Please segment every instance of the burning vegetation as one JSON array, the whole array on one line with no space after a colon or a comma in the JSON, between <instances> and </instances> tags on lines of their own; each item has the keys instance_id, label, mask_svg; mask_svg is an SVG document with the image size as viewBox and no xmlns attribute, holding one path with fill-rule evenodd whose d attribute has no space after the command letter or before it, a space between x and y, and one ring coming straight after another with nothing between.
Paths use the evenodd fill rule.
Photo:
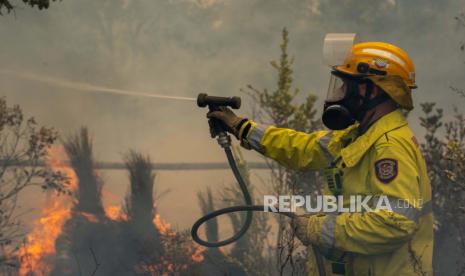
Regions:
<instances>
[{"instance_id":1,"label":"burning vegetation","mask_svg":"<svg viewBox=\"0 0 465 276\"><path fill-rule=\"evenodd\" d=\"M129 173L129 191L122 206L111 206L104 208L102 202L102 188L104 183L93 168L92 143L85 128L79 134L68 139L63 146L56 146L49 149L47 163L52 170L65 174L68 180L69 188L65 195L49 192L46 199L46 205L18 251L19 275L112 275L205 275L213 271L224 274L233 271L245 274L243 270L221 251L217 249L208 250L193 243L188 231L177 231L159 215L156 209L153 194L155 176L150 159L132 150L125 157L126 166Z\"/></svg>"},{"instance_id":2,"label":"burning vegetation","mask_svg":"<svg viewBox=\"0 0 465 276\"><path fill-rule=\"evenodd\" d=\"M41 216L34 224L34 228L27 236L18 254L20 261L19 275L29 275L33 270L36 274L49 275L54 264L50 263L56 254L55 246L55 242L62 233L63 225L72 217L71 210L75 203L67 197L61 196L52 192L48 192L46 201L46 205L42 211ZM69 184L69 188L71 192L75 192L77 188L77 177L73 170L64 164L61 160L64 160L65 155L62 147L55 146L50 148L49 147L47 165L54 170L62 172L67 176Z\"/></svg>"},{"instance_id":3,"label":"burning vegetation","mask_svg":"<svg viewBox=\"0 0 465 276\"><path fill-rule=\"evenodd\" d=\"M275 217L276 221L269 220L261 213L255 214L251 228L237 243L227 248L203 248L193 243L188 232L175 230L157 211L154 195L155 175L149 158L132 150L124 157L129 178L129 191L122 206L103 206L103 181L93 167L92 143L86 129L66 140L63 147L51 147L57 136L53 129L37 128L34 119L24 120L19 107L7 107L5 101L0 98L0 135L23 141L17 152L0 152L1 168L12 182L4 181L0 187L0 253L1 275L149 275L307 275L307 251L295 240L293 231L281 217ZM465 207L462 202L465 194L464 166L465 162L465 118L459 113L451 120L445 120L442 110L427 102L421 106L424 113L420 120L426 134L421 145L428 166L434 194L435 230L434 267L436 275L465 275L463 256L465 251ZM280 60L270 63L278 72L278 85L276 89L260 90L248 85L248 91L256 104L255 117L270 121L276 125L308 132L320 126L313 107L316 99L311 95L302 106L293 103L298 91L293 89L292 63L287 53L287 31L283 30L282 54ZM17 194L28 185L33 176L41 179L48 198L40 216L18 249L14 249L18 226L13 214ZM320 189L322 181L317 174L304 174L289 171L270 162L271 184L274 194L309 194ZM244 203L241 192L235 185L216 194L209 189L197 195L203 214L220 208ZM215 218L206 222L205 235L209 241L218 241L221 227ZM237 212L229 215L233 232L242 226L243 216ZM247 165L238 153L241 173L248 179ZM45 155L49 155L48 168L42 169L38 165ZM270 244L268 237L273 234L271 224L275 229L276 240ZM67 176L67 185L62 185L62 174ZM29 164L18 169L14 164ZM23 136L5 135L6 131ZM457 90L460 95L465 95L465 91Z\"/></svg>"}]
</instances>

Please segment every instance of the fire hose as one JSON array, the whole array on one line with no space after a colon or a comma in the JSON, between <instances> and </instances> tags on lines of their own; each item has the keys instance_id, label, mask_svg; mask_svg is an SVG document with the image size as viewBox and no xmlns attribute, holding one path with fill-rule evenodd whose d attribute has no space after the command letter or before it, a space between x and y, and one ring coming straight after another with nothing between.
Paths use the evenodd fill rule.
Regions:
<instances>
[{"instance_id":1,"label":"fire hose","mask_svg":"<svg viewBox=\"0 0 465 276\"><path fill-rule=\"evenodd\" d=\"M220 120L212 118L209 121L210 130L212 138L217 137L218 144L224 149L228 162L236 180L244 197L245 205L233 206L224 208L208 213L197 220L193 225L191 229L191 235L194 241L199 244L206 247L221 247L232 243L238 240L245 234L251 225L254 211L265 212L265 205L254 205L246 184L239 170L231 149L231 138L226 132L227 127ZM240 230L231 237L221 241L212 242L203 240L199 237L198 232L201 225L210 220L225 214L246 211L245 221ZM236 109L240 108L241 100L239 97L223 97L209 96L206 94L199 94L197 100L198 107L204 107L208 106L210 111L217 111L226 106ZM318 270L320 276L326 276L322 257L316 247L312 246ZM294 219L298 216L291 212L279 212L274 213Z\"/></svg>"}]
</instances>

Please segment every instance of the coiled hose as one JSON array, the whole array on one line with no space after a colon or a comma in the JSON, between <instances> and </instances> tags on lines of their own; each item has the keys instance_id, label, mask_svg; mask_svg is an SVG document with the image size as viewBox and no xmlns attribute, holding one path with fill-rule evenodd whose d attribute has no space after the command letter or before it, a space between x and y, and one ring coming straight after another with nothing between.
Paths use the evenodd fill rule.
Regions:
<instances>
[{"instance_id":1,"label":"coiled hose","mask_svg":"<svg viewBox=\"0 0 465 276\"><path fill-rule=\"evenodd\" d=\"M246 233L251 224L253 215L253 211L264 211L264 205L253 205L251 197L246 184L238 168L230 147L226 146L224 149L226 155L230 166L242 192L244 199L246 205L227 207L209 213L198 219L193 225L191 229L191 235L194 241L199 244L208 247L219 247L227 245L236 241ZM207 221L221 215L229 213L238 212L241 211L247 211L245 221L241 229L230 238L216 242L211 242L203 240L199 237L198 232L201 225ZM314 253L318 270L320 276L326 276L322 258L315 246L312 246ZM273 212L275 213L286 216L290 218L295 218L296 214L289 212Z\"/></svg>"}]
</instances>

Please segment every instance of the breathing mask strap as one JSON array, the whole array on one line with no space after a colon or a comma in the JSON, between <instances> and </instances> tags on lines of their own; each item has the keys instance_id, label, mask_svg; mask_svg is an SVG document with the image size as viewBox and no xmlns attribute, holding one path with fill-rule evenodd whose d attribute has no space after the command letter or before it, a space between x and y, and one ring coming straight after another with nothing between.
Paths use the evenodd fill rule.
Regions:
<instances>
[{"instance_id":1,"label":"breathing mask strap","mask_svg":"<svg viewBox=\"0 0 465 276\"><path fill-rule=\"evenodd\" d=\"M361 121L365 116L368 111L385 102L391 98L385 93L384 92L378 95L375 98L371 99L370 98L374 84L369 81L367 83L367 93L366 93L361 106L360 105L359 121ZM375 114L373 112L368 119L367 117L366 120L367 122L371 122L368 125L360 126L359 131L358 130L360 136L361 135L367 131L369 127L373 124L372 119Z\"/></svg>"},{"instance_id":2,"label":"breathing mask strap","mask_svg":"<svg viewBox=\"0 0 465 276\"><path fill-rule=\"evenodd\" d=\"M368 80L366 83L366 92L364 97L363 98L362 104L360 107L360 115L359 113L360 118L358 119L362 119L368 111L385 102L391 98L384 92L383 92L372 99L370 99L374 86L372 82Z\"/></svg>"}]
</instances>

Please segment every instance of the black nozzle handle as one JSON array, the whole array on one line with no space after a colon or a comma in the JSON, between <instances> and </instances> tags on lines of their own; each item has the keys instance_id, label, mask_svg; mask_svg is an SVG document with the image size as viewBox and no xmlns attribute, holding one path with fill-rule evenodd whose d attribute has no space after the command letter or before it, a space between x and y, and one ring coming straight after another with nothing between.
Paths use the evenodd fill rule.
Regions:
<instances>
[{"instance_id":1,"label":"black nozzle handle","mask_svg":"<svg viewBox=\"0 0 465 276\"><path fill-rule=\"evenodd\" d=\"M241 105L241 98L236 96L230 97L208 96L208 95L204 93L200 93L198 96L197 101L197 105L200 107L213 106L217 107L224 106L228 106L234 109L239 109Z\"/></svg>"}]
</instances>

